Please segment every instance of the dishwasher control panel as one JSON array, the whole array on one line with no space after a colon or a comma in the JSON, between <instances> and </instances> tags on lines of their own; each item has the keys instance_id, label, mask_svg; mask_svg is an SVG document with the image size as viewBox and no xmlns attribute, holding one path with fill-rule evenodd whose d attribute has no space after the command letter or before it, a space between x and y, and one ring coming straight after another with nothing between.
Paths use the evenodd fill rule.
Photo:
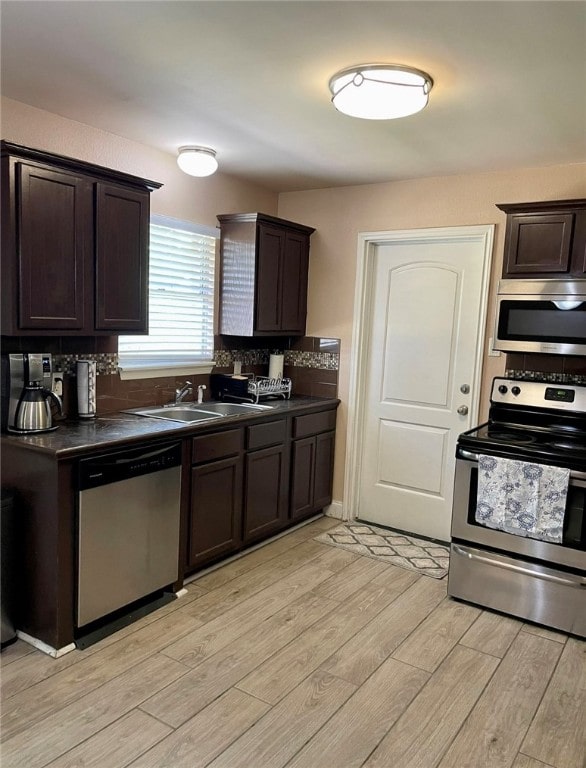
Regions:
<instances>
[{"instance_id":1,"label":"dishwasher control panel","mask_svg":"<svg viewBox=\"0 0 586 768\"><path fill-rule=\"evenodd\" d=\"M181 465L181 442L175 442L170 444L141 446L134 449L127 449L117 452L111 452L79 461L79 491L159 471Z\"/></svg>"}]
</instances>

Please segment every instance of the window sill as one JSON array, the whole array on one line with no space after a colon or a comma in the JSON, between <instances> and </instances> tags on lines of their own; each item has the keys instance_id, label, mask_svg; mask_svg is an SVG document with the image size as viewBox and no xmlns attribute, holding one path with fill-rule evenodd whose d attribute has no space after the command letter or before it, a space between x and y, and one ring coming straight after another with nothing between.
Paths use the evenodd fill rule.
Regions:
<instances>
[{"instance_id":1,"label":"window sill","mask_svg":"<svg viewBox=\"0 0 586 768\"><path fill-rule=\"evenodd\" d=\"M195 363L155 364L119 364L118 369L121 380L132 380L193 375L203 375L210 374L215 364L215 360Z\"/></svg>"}]
</instances>

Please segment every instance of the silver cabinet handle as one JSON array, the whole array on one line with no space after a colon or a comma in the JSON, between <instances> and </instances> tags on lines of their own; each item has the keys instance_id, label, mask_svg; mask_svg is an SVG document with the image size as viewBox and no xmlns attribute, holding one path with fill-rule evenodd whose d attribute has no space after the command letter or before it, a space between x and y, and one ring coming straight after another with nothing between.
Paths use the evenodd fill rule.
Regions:
<instances>
[{"instance_id":1,"label":"silver cabinet handle","mask_svg":"<svg viewBox=\"0 0 586 768\"><path fill-rule=\"evenodd\" d=\"M467 415L469 410L468 407L469 406L463 405L459 407L458 406L457 412L458 414L463 415Z\"/></svg>"}]
</instances>

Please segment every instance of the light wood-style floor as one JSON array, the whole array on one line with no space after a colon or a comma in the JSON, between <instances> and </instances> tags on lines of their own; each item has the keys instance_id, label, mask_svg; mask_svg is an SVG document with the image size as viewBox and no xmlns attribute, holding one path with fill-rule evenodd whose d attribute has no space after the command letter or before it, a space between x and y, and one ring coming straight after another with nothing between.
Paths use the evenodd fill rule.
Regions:
<instances>
[{"instance_id":1,"label":"light wood-style floor","mask_svg":"<svg viewBox=\"0 0 586 768\"><path fill-rule=\"evenodd\" d=\"M586 643L446 598L446 580L436 580L313 541L314 536L338 522L322 518L187 585L189 594L82 652L77 650L55 661L19 641L2 652L2 768L279 768L467 768L583 768L585 759L586 707Z\"/></svg>"}]
</instances>

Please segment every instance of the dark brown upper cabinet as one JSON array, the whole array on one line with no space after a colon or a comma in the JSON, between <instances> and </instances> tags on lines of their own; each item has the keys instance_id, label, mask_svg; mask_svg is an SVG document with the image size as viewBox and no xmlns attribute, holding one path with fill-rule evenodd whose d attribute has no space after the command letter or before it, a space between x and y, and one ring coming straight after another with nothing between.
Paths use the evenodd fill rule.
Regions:
<instances>
[{"instance_id":1,"label":"dark brown upper cabinet","mask_svg":"<svg viewBox=\"0 0 586 768\"><path fill-rule=\"evenodd\" d=\"M528 203L502 204L496 206L507 214L503 268L503 278L528 278L584 277L586 273L586 199Z\"/></svg>"},{"instance_id":2,"label":"dark brown upper cabinet","mask_svg":"<svg viewBox=\"0 0 586 768\"><path fill-rule=\"evenodd\" d=\"M305 334L307 305L307 285L310 237L315 230L310 227L260 213L219 215L221 235L220 306L220 334L240 336L274 336L291 335L300 336Z\"/></svg>"},{"instance_id":3,"label":"dark brown upper cabinet","mask_svg":"<svg viewBox=\"0 0 586 768\"><path fill-rule=\"evenodd\" d=\"M2 141L1 149L2 217L2 333L8 335L100 335L122 333L146 333L148 329L148 253L150 192L161 184L94 165Z\"/></svg>"}]
</instances>

